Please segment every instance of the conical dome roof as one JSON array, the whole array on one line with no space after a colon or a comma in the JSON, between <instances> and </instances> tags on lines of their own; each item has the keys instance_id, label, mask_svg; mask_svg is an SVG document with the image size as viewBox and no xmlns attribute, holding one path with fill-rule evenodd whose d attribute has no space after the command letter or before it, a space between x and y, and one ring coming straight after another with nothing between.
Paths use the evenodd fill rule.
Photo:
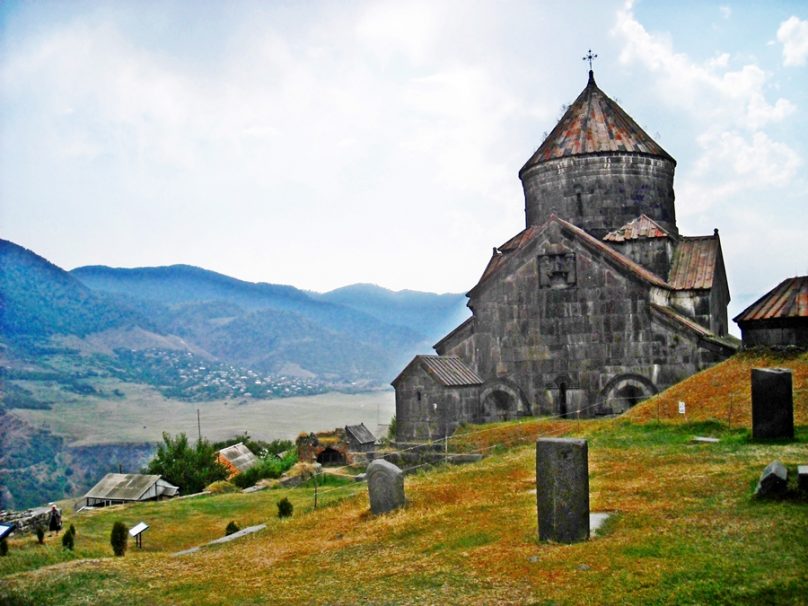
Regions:
<instances>
[{"instance_id":1,"label":"conical dome roof","mask_svg":"<svg viewBox=\"0 0 808 606\"><path fill-rule=\"evenodd\" d=\"M619 105L600 90L596 84L591 70L587 85L545 140L520 171L520 176L531 167L544 162L565 157L590 154L621 153L656 156L670 160L675 164L675 160L650 137Z\"/></svg>"}]
</instances>

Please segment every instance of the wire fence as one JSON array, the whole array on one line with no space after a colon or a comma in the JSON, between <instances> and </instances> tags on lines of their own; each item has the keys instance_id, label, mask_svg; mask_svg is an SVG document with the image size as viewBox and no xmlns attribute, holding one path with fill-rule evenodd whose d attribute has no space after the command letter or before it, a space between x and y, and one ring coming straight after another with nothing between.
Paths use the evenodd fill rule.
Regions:
<instances>
[{"instance_id":1,"label":"wire fence","mask_svg":"<svg viewBox=\"0 0 808 606\"><path fill-rule=\"evenodd\" d=\"M444 458L435 457L435 460L420 463L401 468L404 474L410 474L419 469L438 466L449 462L451 457L458 453L448 454L448 443L453 440L466 440L470 437L496 431L503 431L501 425L453 434L425 443L415 445L393 451L397 454L419 450L426 450L438 453L435 449L444 443ZM556 437L570 431L570 426L566 425L553 430L527 435L520 435L512 436L508 439L481 447L462 451L462 455L475 454L483 455L488 451L503 447L513 447L522 443L532 442L541 437ZM364 478L353 483L320 490L315 482L314 498L314 510L325 495L341 491L350 491L341 498L349 498L366 490L366 482ZM560 420L573 420L569 413L549 416L520 421L517 426L540 422L545 423ZM580 419L580 413L599 405L595 404L576 411L578 420Z\"/></svg>"},{"instance_id":2,"label":"wire fence","mask_svg":"<svg viewBox=\"0 0 808 606\"><path fill-rule=\"evenodd\" d=\"M442 449L445 457L434 457L436 459L401 468L405 474L410 474L420 469L446 464L457 454L477 454L484 455L488 452L498 448L511 448L523 443L533 442L540 437L557 437L570 431L570 425L566 424L560 427L547 428L543 431L526 435L513 434L507 439L476 448L466 449L459 453L449 453L449 443L454 440L468 443L470 438L492 432L503 431L503 426L492 426L469 431L463 431L393 451L398 454L421 450L436 453ZM605 402L620 398L612 398L608 400L600 400L588 406L573 411L546 416L523 419L515 425L509 425L508 429L512 431L514 427L536 423L546 424L555 421L574 421L579 428L582 415L593 409L603 408ZM366 490L366 481L363 479L352 483L319 490L315 483L314 508L318 508L318 502L325 495L343 491L350 491L341 498L349 498ZM730 430L732 425L733 408L737 409L741 398L729 393L730 402L727 423ZM793 389L793 394L808 394L808 388ZM748 401L751 396L744 394L743 401ZM660 420L658 411L656 420ZM607 416L618 416L614 414Z\"/></svg>"}]
</instances>

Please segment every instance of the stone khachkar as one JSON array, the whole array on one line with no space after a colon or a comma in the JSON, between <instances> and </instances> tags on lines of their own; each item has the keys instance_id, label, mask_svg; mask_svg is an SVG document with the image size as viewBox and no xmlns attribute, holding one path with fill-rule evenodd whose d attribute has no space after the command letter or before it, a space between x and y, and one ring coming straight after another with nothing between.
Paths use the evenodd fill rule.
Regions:
<instances>
[{"instance_id":1,"label":"stone khachkar","mask_svg":"<svg viewBox=\"0 0 808 606\"><path fill-rule=\"evenodd\" d=\"M792 380L792 373L790 369L774 368L756 368L751 371L752 412L753 439L770 439L785 438L794 439Z\"/></svg>"},{"instance_id":2,"label":"stone khachkar","mask_svg":"<svg viewBox=\"0 0 808 606\"><path fill-rule=\"evenodd\" d=\"M394 464L382 459L378 459L371 462L367 468L366 475L368 486L368 491L372 514L377 515L382 514L404 506L405 502L404 487L404 475L402 470Z\"/></svg>"},{"instance_id":3,"label":"stone khachkar","mask_svg":"<svg viewBox=\"0 0 808 606\"><path fill-rule=\"evenodd\" d=\"M572 543L586 540L590 537L588 458L588 447L585 439L539 438L536 443L536 475L539 540L544 541L553 541L563 543Z\"/></svg>"}]
</instances>

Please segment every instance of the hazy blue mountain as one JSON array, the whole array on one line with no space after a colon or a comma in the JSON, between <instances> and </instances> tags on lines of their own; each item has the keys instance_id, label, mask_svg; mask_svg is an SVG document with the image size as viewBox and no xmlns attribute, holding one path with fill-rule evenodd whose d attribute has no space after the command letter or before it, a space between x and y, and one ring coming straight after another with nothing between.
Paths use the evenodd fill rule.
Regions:
<instances>
[{"instance_id":1,"label":"hazy blue mountain","mask_svg":"<svg viewBox=\"0 0 808 606\"><path fill-rule=\"evenodd\" d=\"M353 284L321 294L313 293L313 296L321 300L339 304L358 310L386 323L407 327L428 337L432 343L464 321L471 314L465 304L467 300L464 294L438 294L407 290L393 291L371 284Z\"/></svg>"},{"instance_id":2,"label":"hazy blue mountain","mask_svg":"<svg viewBox=\"0 0 808 606\"><path fill-rule=\"evenodd\" d=\"M0 335L12 343L32 342L57 334L71 334L81 336L109 329L150 323L133 309L111 303L107 298L92 291L70 274L33 252L6 240L0 240Z\"/></svg>"}]
</instances>

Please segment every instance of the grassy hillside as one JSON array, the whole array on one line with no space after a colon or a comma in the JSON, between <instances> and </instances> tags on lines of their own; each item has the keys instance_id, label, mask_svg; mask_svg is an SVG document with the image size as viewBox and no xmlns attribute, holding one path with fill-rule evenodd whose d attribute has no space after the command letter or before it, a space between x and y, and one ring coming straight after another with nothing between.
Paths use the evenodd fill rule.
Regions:
<instances>
[{"instance_id":1,"label":"grassy hillside","mask_svg":"<svg viewBox=\"0 0 808 606\"><path fill-rule=\"evenodd\" d=\"M420 472L406 477L407 508L382 517L370 516L364 484L322 488L319 502L328 505L313 512L311 488L278 490L121 507L67 517L78 529L76 554L63 552L53 539L43 548L29 538L13 539L9 556L0 560L0 602L14 604L474 604L805 604L808 591L808 501L804 496L782 501L756 501L750 495L762 468L776 457L790 467L808 462L807 402L802 397L796 402L797 439L789 443L754 443L748 427L692 418L699 413L688 404L689 420L649 422L640 408L627 417L609 420L536 420L468 428L452 441L452 450L483 450L491 455L478 464ZM602 532L586 543L569 546L537 543L534 440L539 436L580 436L589 441L591 511L613 512ZM151 524L142 552L132 548L124 559L113 559L106 539L114 519L131 525L141 520ZM173 552L220 537L231 518L243 526L268 522L268 529L234 543L207 548L185 557L171 557ZM720 386L721 378L744 372L744 365L773 361L769 358L741 357L692 379L694 385L708 385L729 394L736 388L735 378ZM296 514L292 520L278 521L276 503L285 494L293 500ZM799 357L777 362L791 365L801 377L808 363ZM694 435L717 435L719 444L692 444ZM665 393L662 400L681 397L675 393ZM721 416L705 408L704 416ZM684 392L691 403L696 392ZM657 410L653 401L643 407Z\"/></svg>"},{"instance_id":2,"label":"grassy hillside","mask_svg":"<svg viewBox=\"0 0 808 606\"><path fill-rule=\"evenodd\" d=\"M684 422L700 420L717 420L735 427L751 427L751 369L756 368L778 367L792 369L792 386L795 404L795 425L808 425L808 352L774 353L770 351L748 351L739 354L670 388L661 394L638 405L626 413L627 417L638 422L649 422L658 418L670 422ZM686 415L678 414L678 404L681 400L686 403Z\"/></svg>"}]
</instances>

